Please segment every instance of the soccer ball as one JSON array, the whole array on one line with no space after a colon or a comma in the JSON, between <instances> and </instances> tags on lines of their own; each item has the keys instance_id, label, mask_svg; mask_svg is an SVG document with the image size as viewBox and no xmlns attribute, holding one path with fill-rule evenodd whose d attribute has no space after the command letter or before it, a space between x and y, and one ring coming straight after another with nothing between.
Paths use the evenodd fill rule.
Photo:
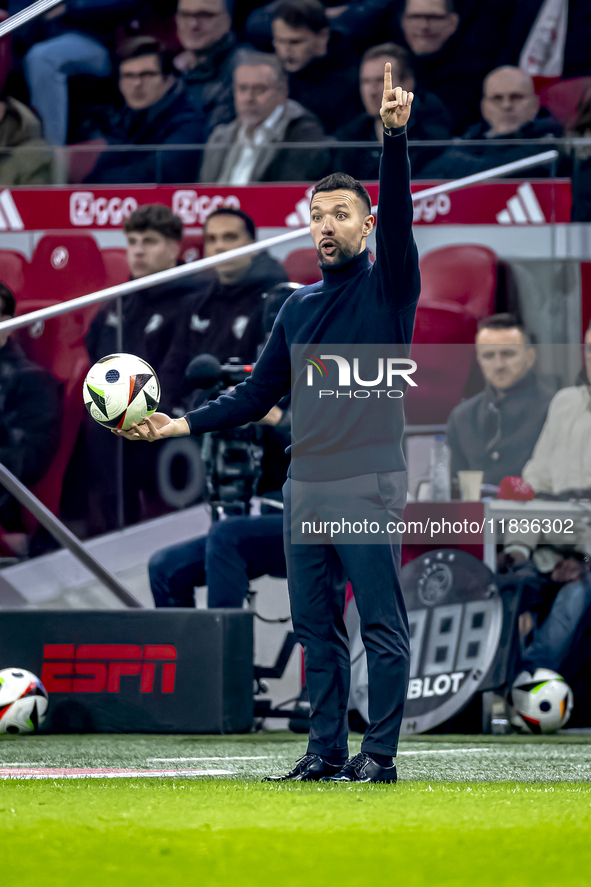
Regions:
<instances>
[{"instance_id":1,"label":"soccer ball","mask_svg":"<svg viewBox=\"0 0 591 887\"><path fill-rule=\"evenodd\" d=\"M523 732L538 734L555 733L567 723L573 707L573 697L572 690L561 676L555 672L545 668L537 668L533 674L525 671L519 674L513 684L511 693L512 701L512 712L511 721L512 725Z\"/></svg>"},{"instance_id":2,"label":"soccer ball","mask_svg":"<svg viewBox=\"0 0 591 887\"><path fill-rule=\"evenodd\" d=\"M106 356L100 360L89 370L83 386L84 403L92 418L106 427L128 430L134 422L138 424L157 410L161 395L159 381L152 367L139 357L123 353L119 353Z\"/></svg>"},{"instance_id":3,"label":"soccer ball","mask_svg":"<svg viewBox=\"0 0 591 887\"><path fill-rule=\"evenodd\" d=\"M48 694L39 678L31 672L20 668L7 668L0 671L0 734L7 733L30 733L36 730L44 721L48 705Z\"/></svg>"}]
</instances>

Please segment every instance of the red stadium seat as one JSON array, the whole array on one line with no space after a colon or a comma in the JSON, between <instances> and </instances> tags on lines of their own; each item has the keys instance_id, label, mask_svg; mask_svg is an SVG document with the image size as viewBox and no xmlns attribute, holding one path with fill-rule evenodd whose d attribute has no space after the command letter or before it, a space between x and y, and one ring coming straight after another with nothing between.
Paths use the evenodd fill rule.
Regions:
<instances>
[{"instance_id":1,"label":"red stadium seat","mask_svg":"<svg viewBox=\"0 0 591 887\"><path fill-rule=\"evenodd\" d=\"M411 356L417 363L417 371L413 378L417 383L417 387L408 387L405 396L405 412L407 423L411 425L428 425L445 423L453 407L460 403L467 383L473 359L477 321L459 305L426 303L420 301L417 311Z\"/></svg>"},{"instance_id":2,"label":"red stadium seat","mask_svg":"<svg viewBox=\"0 0 591 887\"><path fill-rule=\"evenodd\" d=\"M105 288L106 273L100 251L94 238L87 234L43 235L37 244L25 280L26 299L57 301L64 301Z\"/></svg>"},{"instance_id":3,"label":"red stadium seat","mask_svg":"<svg viewBox=\"0 0 591 887\"><path fill-rule=\"evenodd\" d=\"M102 250L101 254L103 261L106 275L105 286L110 287L128 281L130 276L127 260L127 252L125 248L108 248Z\"/></svg>"},{"instance_id":4,"label":"red stadium seat","mask_svg":"<svg viewBox=\"0 0 591 887\"><path fill-rule=\"evenodd\" d=\"M425 254L420 260L421 276L421 303L452 303L463 307L466 312L477 319L489 316L495 312L497 281L497 256L493 251L484 246L473 244L442 247Z\"/></svg>"},{"instance_id":5,"label":"red stadium seat","mask_svg":"<svg viewBox=\"0 0 591 887\"><path fill-rule=\"evenodd\" d=\"M283 263L285 269L291 282L295 282L304 285L310 285L318 282L323 278L318 263L318 258L316 248L304 248L295 250L288 254Z\"/></svg>"},{"instance_id":6,"label":"red stadium seat","mask_svg":"<svg viewBox=\"0 0 591 887\"><path fill-rule=\"evenodd\" d=\"M180 257L183 261L187 263L198 260L203 257L203 236L199 234L194 235L184 235L182 243Z\"/></svg>"},{"instance_id":7,"label":"red stadium seat","mask_svg":"<svg viewBox=\"0 0 591 887\"><path fill-rule=\"evenodd\" d=\"M85 142L77 143L68 146L68 184L75 184L83 183L93 170L96 165L104 147L107 145L106 139L100 137Z\"/></svg>"},{"instance_id":8,"label":"red stadium seat","mask_svg":"<svg viewBox=\"0 0 591 887\"><path fill-rule=\"evenodd\" d=\"M566 131L570 130L576 121L579 103L583 95L591 85L591 77L586 76L566 79L544 86L539 92L541 105L546 107L563 126Z\"/></svg>"},{"instance_id":9,"label":"red stadium seat","mask_svg":"<svg viewBox=\"0 0 591 887\"><path fill-rule=\"evenodd\" d=\"M26 272L29 263L21 253L14 250L2 249L0 252L0 282L5 283L17 298L24 292Z\"/></svg>"}]
</instances>

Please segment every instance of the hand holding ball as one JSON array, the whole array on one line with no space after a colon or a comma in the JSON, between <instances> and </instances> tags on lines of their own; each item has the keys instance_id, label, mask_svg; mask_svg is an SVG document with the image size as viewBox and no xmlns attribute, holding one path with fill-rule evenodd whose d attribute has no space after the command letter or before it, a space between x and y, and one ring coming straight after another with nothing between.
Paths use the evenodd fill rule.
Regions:
<instances>
[{"instance_id":1,"label":"hand holding ball","mask_svg":"<svg viewBox=\"0 0 591 887\"><path fill-rule=\"evenodd\" d=\"M89 371L84 383L83 393L85 405L92 418L100 424L111 429L129 430L133 424L139 424L156 412L161 396L160 384L154 371L150 365L139 357L123 353L119 353L106 356L97 362Z\"/></svg>"}]
</instances>

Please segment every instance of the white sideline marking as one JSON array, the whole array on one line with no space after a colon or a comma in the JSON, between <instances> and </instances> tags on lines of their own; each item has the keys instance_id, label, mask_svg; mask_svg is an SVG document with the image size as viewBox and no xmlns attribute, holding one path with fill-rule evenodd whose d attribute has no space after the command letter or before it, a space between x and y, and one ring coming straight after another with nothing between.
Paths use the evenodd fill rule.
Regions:
<instances>
[{"instance_id":1,"label":"white sideline marking","mask_svg":"<svg viewBox=\"0 0 591 887\"><path fill-rule=\"evenodd\" d=\"M449 749L436 750L438 749L430 749L411 751L398 751L397 756L406 755L429 754L463 753L487 751L493 750L490 747L484 747L480 748Z\"/></svg>"},{"instance_id":2,"label":"white sideline marking","mask_svg":"<svg viewBox=\"0 0 591 887\"><path fill-rule=\"evenodd\" d=\"M215 761L227 761L234 760L238 761L257 760L265 760L270 758L272 756L266 755L262 756L239 756L217 757L185 757L163 758L150 758L146 759L148 763L161 763L184 762Z\"/></svg>"},{"instance_id":3,"label":"white sideline marking","mask_svg":"<svg viewBox=\"0 0 591 887\"><path fill-rule=\"evenodd\" d=\"M204 770L200 769L182 770L159 770L108 768L82 768L76 767L68 768L46 767L41 768L31 767L18 769L8 769L0 766L0 779L46 779L107 778L146 778L179 777L227 776L234 775L232 771L222 770Z\"/></svg>"}]
</instances>

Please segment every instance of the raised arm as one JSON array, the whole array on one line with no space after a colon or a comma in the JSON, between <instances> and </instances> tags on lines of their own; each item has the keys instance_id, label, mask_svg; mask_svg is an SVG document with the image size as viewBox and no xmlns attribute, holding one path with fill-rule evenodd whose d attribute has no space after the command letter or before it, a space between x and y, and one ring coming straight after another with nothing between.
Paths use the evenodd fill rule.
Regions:
<instances>
[{"instance_id":1,"label":"raised arm","mask_svg":"<svg viewBox=\"0 0 591 887\"><path fill-rule=\"evenodd\" d=\"M406 124L410 115L414 93L392 87L391 65L387 62L385 66L382 106L380 112L385 129L383 151L380 166L380 182L376 239L378 272L382 277L384 290L395 298L400 308L409 307L418 300L418 255L412 232L413 206L410 188L410 168L407 149Z\"/></svg>"}]
</instances>

